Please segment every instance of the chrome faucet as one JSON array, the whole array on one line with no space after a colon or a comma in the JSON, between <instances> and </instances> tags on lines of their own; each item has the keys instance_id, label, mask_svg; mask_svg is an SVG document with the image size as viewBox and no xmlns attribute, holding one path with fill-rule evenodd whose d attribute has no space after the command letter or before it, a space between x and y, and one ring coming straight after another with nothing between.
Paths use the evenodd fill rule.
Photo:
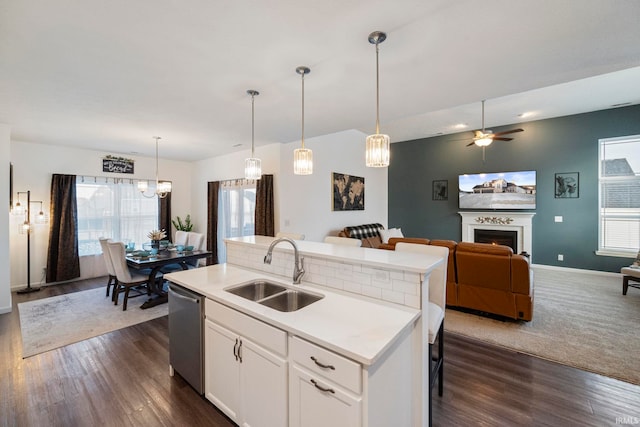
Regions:
<instances>
[{"instance_id":1,"label":"chrome faucet","mask_svg":"<svg viewBox=\"0 0 640 427\"><path fill-rule=\"evenodd\" d=\"M291 239L286 237L282 237L275 240L271 243L268 249L267 253L264 258L264 264L271 264L272 256L272 252L274 248L278 243L283 242L289 242L293 246L294 250L295 263L294 267L293 278L293 284L299 284L302 278L305 273L304 266L304 261L303 257L300 257L298 248L295 242Z\"/></svg>"}]
</instances>

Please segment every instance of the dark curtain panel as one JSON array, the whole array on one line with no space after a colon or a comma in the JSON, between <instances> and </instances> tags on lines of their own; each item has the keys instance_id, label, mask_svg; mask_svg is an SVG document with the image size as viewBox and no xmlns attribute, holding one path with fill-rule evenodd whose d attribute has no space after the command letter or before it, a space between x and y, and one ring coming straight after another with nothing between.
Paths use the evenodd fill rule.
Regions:
<instances>
[{"instance_id":1,"label":"dark curtain panel","mask_svg":"<svg viewBox=\"0 0 640 427\"><path fill-rule=\"evenodd\" d=\"M158 223L159 229L164 229L167 235L167 239L172 240L172 233L171 210L171 197L172 193L170 191L165 198L158 198L158 216L159 214Z\"/></svg>"},{"instance_id":2,"label":"dark curtain panel","mask_svg":"<svg viewBox=\"0 0 640 427\"><path fill-rule=\"evenodd\" d=\"M274 224L274 207L273 184L273 175L262 175L260 180L257 182L256 191L255 222L255 235L274 236L275 231Z\"/></svg>"},{"instance_id":3,"label":"dark curtain panel","mask_svg":"<svg viewBox=\"0 0 640 427\"><path fill-rule=\"evenodd\" d=\"M47 261L46 283L70 280L80 276L79 255L77 223L76 175L66 175L54 174L52 177L50 199L50 232Z\"/></svg>"},{"instance_id":4,"label":"dark curtain panel","mask_svg":"<svg viewBox=\"0 0 640 427\"><path fill-rule=\"evenodd\" d=\"M218 224L218 194L220 190L220 181L208 182L208 186L207 203L208 207L207 222L207 231L206 236L207 246L207 250L212 252L212 257L207 260L207 265L215 264L219 264L217 244Z\"/></svg>"}]
</instances>

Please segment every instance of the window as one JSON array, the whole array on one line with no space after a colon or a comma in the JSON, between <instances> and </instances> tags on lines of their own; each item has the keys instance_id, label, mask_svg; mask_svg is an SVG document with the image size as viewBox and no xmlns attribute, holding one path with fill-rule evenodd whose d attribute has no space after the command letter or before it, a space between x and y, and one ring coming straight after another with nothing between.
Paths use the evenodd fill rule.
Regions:
<instances>
[{"instance_id":1,"label":"window","mask_svg":"<svg viewBox=\"0 0 640 427\"><path fill-rule=\"evenodd\" d=\"M158 228L158 201L156 197L146 198L138 191L136 182L128 179L86 178L78 177L76 185L78 212L78 228L79 256L101 254L101 249L98 238L105 237L118 241L127 242L131 241L136 242L137 247L149 240L146 235L150 230Z\"/></svg>"},{"instance_id":2,"label":"window","mask_svg":"<svg viewBox=\"0 0 640 427\"><path fill-rule=\"evenodd\" d=\"M218 231L218 250L219 262L222 263L226 261L226 252L224 242L225 238L255 235L254 231L256 195L256 181L240 179L238 180L228 181L222 182L219 198Z\"/></svg>"},{"instance_id":3,"label":"window","mask_svg":"<svg viewBox=\"0 0 640 427\"><path fill-rule=\"evenodd\" d=\"M599 246L598 254L603 255L634 256L639 251L640 241L640 135L624 137L600 139L599 162Z\"/></svg>"}]
</instances>

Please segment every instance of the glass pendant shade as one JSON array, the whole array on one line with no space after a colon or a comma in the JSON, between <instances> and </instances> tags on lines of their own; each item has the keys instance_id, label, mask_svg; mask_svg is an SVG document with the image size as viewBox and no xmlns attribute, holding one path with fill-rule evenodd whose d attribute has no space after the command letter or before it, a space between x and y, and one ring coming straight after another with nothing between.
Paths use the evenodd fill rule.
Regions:
<instances>
[{"instance_id":1,"label":"glass pendant shade","mask_svg":"<svg viewBox=\"0 0 640 427\"><path fill-rule=\"evenodd\" d=\"M26 234L28 233L30 228L30 224L28 221L24 221L20 226L19 230L19 234Z\"/></svg>"},{"instance_id":2,"label":"glass pendant shade","mask_svg":"<svg viewBox=\"0 0 640 427\"><path fill-rule=\"evenodd\" d=\"M148 189L148 181L138 181L137 186L138 191L142 192L146 192Z\"/></svg>"},{"instance_id":3,"label":"glass pendant shade","mask_svg":"<svg viewBox=\"0 0 640 427\"><path fill-rule=\"evenodd\" d=\"M35 222L38 224L43 224L47 223L47 218L46 214L43 211L39 211L35 218Z\"/></svg>"},{"instance_id":4,"label":"glass pendant shade","mask_svg":"<svg viewBox=\"0 0 640 427\"><path fill-rule=\"evenodd\" d=\"M299 175L309 175L313 173L313 155L312 150L304 148L299 148L294 150L294 174Z\"/></svg>"},{"instance_id":5,"label":"glass pendant shade","mask_svg":"<svg viewBox=\"0 0 640 427\"><path fill-rule=\"evenodd\" d=\"M258 158L252 158L254 157L245 159L245 179L256 180L260 179L262 174L261 169L261 160Z\"/></svg>"},{"instance_id":6,"label":"glass pendant shade","mask_svg":"<svg viewBox=\"0 0 640 427\"><path fill-rule=\"evenodd\" d=\"M156 195L157 193L160 198L166 197L167 193L170 193L172 190L172 185L170 181L158 181L156 191Z\"/></svg>"},{"instance_id":7,"label":"glass pendant shade","mask_svg":"<svg viewBox=\"0 0 640 427\"><path fill-rule=\"evenodd\" d=\"M475 143L476 145L481 147L485 147L491 144L492 143L492 139L490 138L481 138L483 139L476 140Z\"/></svg>"},{"instance_id":8,"label":"glass pendant shade","mask_svg":"<svg viewBox=\"0 0 640 427\"><path fill-rule=\"evenodd\" d=\"M390 163L390 139L388 135L380 134L376 134L370 135L366 138L366 167L388 167Z\"/></svg>"}]
</instances>

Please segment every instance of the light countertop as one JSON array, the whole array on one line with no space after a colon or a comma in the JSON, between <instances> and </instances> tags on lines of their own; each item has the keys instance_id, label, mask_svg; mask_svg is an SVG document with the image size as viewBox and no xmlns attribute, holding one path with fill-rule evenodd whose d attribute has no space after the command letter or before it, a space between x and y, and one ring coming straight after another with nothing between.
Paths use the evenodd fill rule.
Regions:
<instances>
[{"instance_id":1,"label":"light countertop","mask_svg":"<svg viewBox=\"0 0 640 427\"><path fill-rule=\"evenodd\" d=\"M441 258L427 255L379 249L366 248L302 240L295 241L301 254L339 261L348 260L373 267L400 270L417 273L426 273L430 271L442 262ZM275 238L267 236L246 236L234 238L225 239L226 243L246 245L252 247L264 248L265 252ZM274 250L293 252L292 245L286 244L278 244Z\"/></svg>"},{"instance_id":2,"label":"light countertop","mask_svg":"<svg viewBox=\"0 0 640 427\"><path fill-rule=\"evenodd\" d=\"M291 334L307 339L365 365L373 365L398 338L408 331L421 315L420 310L334 291L326 288L307 285L292 285L290 279L250 270L227 264L221 264L188 270L165 275L166 279L192 290L218 302L286 331ZM295 287L324 295L324 298L295 312L281 312L225 291L225 288L260 278L269 280L291 287ZM330 248L337 245L316 244L312 242L296 241L303 253L316 254L323 251L328 259L343 248ZM261 238L256 236L254 241L248 243L268 246L273 238L260 242ZM368 252L381 252L380 257L363 257L370 260L373 258L384 259L384 253L392 251L376 250ZM425 273L425 266L415 268ZM415 257L409 257L413 263L417 262ZM349 251L352 256L360 251ZM322 249L321 245L331 247ZM352 250L361 248L346 248Z\"/></svg>"}]
</instances>

